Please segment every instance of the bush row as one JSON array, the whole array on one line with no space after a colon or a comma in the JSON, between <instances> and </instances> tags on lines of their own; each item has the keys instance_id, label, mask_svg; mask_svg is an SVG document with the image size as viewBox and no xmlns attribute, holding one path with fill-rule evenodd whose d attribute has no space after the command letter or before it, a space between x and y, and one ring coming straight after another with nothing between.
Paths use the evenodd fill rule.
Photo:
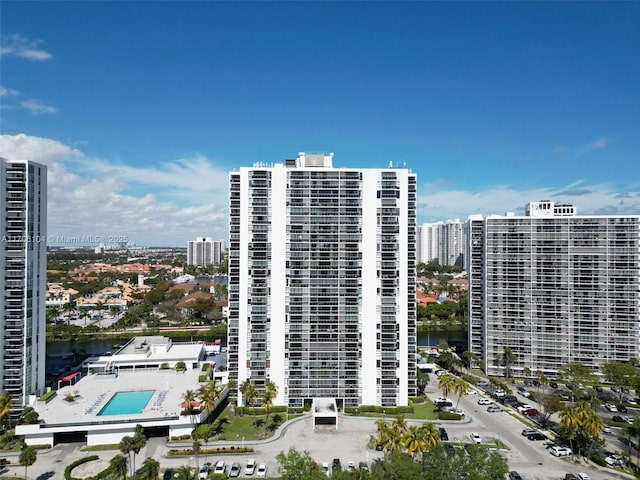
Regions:
<instances>
[{"instance_id":1,"label":"bush row","mask_svg":"<svg viewBox=\"0 0 640 480\"><path fill-rule=\"evenodd\" d=\"M240 447L231 446L227 447L220 447L205 449L200 449L198 453L199 455L214 454L242 453L253 453L254 449L251 447ZM194 450L190 448L183 449L172 449L167 452L168 456L189 456L195 454Z\"/></svg>"},{"instance_id":2,"label":"bush row","mask_svg":"<svg viewBox=\"0 0 640 480\"><path fill-rule=\"evenodd\" d=\"M344 412L349 414L368 413L398 414L402 414L413 413L414 409L412 405L407 406L389 407L385 407L373 405L362 405L358 407L345 407Z\"/></svg>"},{"instance_id":3,"label":"bush row","mask_svg":"<svg viewBox=\"0 0 640 480\"><path fill-rule=\"evenodd\" d=\"M78 479L72 476L71 473L73 469L82 464L92 461L98 460L100 457L97 455L89 455L91 456L84 457L73 462L65 468L64 476L66 480L100 480L109 478L111 476L111 472L109 467L96 475L91 477L87 477L82 479Z\"/></svg>"}]
</instances>

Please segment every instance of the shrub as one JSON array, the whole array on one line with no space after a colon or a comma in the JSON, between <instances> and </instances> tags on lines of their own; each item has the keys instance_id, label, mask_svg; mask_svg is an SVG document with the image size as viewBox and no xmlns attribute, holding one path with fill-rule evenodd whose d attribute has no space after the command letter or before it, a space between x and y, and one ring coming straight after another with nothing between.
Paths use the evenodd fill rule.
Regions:
<instances>
[{"instance_id":1,"label":"shrub","mask_svg":"<svg viewBox=\"0 0 640 480\"><path fill-rule=\"evenodd\" d=\"M590 457L591 460L598 465L604 467L608 467L608 466L605 461L602 457L595 453L593 453Z\"/></svg>"},{"instance_id":2,"label":"shrub","mask_svg":"<svg viewBox=\"0 0 640 480\"><path fill-rule=\"evenodd\" d=\"M57 395L57 392L53 390L51 390L42 395L38 400L41 402L47 402L49 401Z\"/></svg>"},{"instance_id":3,"label":"shrub","mask_svg":"<svg viewBox=\"0 0 640 480\"><path fill-rule=\"evenodd\" d=\"M461 420L462 416L458 414L447 411L440 411L438 414L438 418L441 420Z\"/></svg>"},{"instance_id":4,"label":"shrub","mask_svg":"<svg viewBox=\"0 0 640 480\"><path fill-rule=\"evenodd\" d=\"M71 471L78 466L85 463L96 460L100 458L98 455L89 455L91 456L84 457L77 460L68 465L65 469L64 476L66 480L75 480L75 478L71 476Z\"/></svg>"},{"instance_id":5,"label":"shrub","mask_svg":"<svg viewBox=\"0 0 640 480\"><path fill-rule=\"evenodd\" d=\"M161 364L159 368L162 370L170 369L169 363L165 362Z\"/></svg>"}]
</instances>

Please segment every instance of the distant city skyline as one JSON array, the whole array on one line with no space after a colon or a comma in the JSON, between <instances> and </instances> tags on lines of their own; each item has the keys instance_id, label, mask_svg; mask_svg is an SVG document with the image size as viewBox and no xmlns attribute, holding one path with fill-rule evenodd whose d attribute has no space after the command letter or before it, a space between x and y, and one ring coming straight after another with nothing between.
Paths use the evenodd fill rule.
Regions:
<instances>
[{"instance_id":1,"label":"distant city skyline","mask_svg":"<svg viewBox=\"0 0 640 480\"><path fill-rule=\"evenodd\" d=\"M184 247L188 240L202 236L228 239L228 173L256 162L277 163L303 152L334 152L334 166L383 168L390 164L411 169L418 176L418 224L482 214L521 213L526 202L547 199L575 204L579 214L640 214L640 181L636 173L640 152L640 30L640 2L315 2L3 2L0 23L0 157L32 160L49 166L48 235L97 239L125 237L138 245Z\"/></svg>"}]
</instances>

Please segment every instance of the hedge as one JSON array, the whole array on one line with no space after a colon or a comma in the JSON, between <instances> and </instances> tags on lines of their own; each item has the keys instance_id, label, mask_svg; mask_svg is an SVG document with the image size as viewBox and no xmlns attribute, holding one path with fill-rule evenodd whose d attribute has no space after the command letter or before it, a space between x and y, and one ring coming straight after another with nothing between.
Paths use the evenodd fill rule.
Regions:
<instances>
[{"instance_id":1,"label":"hedge","mask_svg":"<svg viewBox=\"0 0 640 480\"><path fill-rule=\"evenodd\" d=\"M604 467L608 467L607 463L605 461L602 457L595 453L590 456L590 458L591 460L598 465Z\"/></svg>"},{"instance_id":2,"label":"hedge","mask_svg":"<svg viewBox=\"0 0 640 480\"><path fill-rule=\"evenodd\" d=\"M64 476L66 480L80 480L71 476L71 471L78 466L85 463L92 461L98 460L100 457L97 455L93 455L84 457L77 460L68 465L65 469Z\"/></svg>"},{"instance_id":3,"label":"hedge","mask_svg":"<svg viewBox=\"0 0 640 480\"><path fill-rule=\"evenodd\" d=\"M235 409L236 413L241 414L249 414L254 415L254 407L236 407ZM287 413L287 406L274 406L269 409L269 414L280 413ZM266 415L266 409L263 407L255 407L255 415Z\"/></svg>"},{"instance_id":4,"label":"hedge","mask_svg":"<svg viewBox=\"0 0 640 480\"><path fill-rule=\"evenodd\" d=\"M38 401L43 402L47 402L53 398L57 395L57 391L53 390L51 390L42 395L38 400Z\"/></svg>"},{"instance_id":5,"label":"hedge","mask_svg":"<svg viewBox=\"0 0 640 480\"><path fill-rule=\"evenodd\" d=\"M406 406L390 407L386 407L374 405L362 405L358 407L345 407L344 412L349 414L368 413L396 414L400 414L413 413L414 409L412 405Z\"/></svg>"},{"instance_id":6,"label":"hedge","mask_svg":"<svg viewBox=\"0 0 640 480\"><path fill-rule=\"evenodd\" d=\"M438 414L438 419L443 420L461 420L462 416L458 414L452 412L446 411L440 411Z\"/></svg>"},{"instance_id":7,"label":"hedge","mask_svg":"<svg viewBox=\"0 0 640 480\"><path fill-rule=\"evenodd\" d=\"M249 453L253 453L254 449L251 447L240 447L231 446L227 447L219 447L204 449L200 449L198 455L215 454L226 454ZM183 449L172 449L167 452L167 456L190 456L195 454L192 448L185 448Z\"/></svg>"}]
</instances>

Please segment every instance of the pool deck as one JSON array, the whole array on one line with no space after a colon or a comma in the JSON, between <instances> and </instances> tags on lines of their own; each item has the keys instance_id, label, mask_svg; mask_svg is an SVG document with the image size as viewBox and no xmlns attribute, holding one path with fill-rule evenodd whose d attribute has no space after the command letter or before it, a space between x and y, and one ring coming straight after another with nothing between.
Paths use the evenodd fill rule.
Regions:
<instances>
[{"instance_id":1,"label":"pool deck","mask_svg":"<svg viewBox=\"0 0 640 480\"><path fill-rule=\"evenodd\" d=\"M119 373L118 375L87 375L73 385L65 386L59 389L56 397L45 404L41 402L35 407L41 419L47 424L92 423L102 423L106 420L110 421L140 419L156 419L160 417L172 417L180 414L183 393L189 390L197 391L200 386L197 378L203 373L195 369L179 373L173 370L155 370L143 371ZM116 392L155 390L143 411L137 414L98 416L99 412ZM74 401L70 402L63 399L69 394L76 395Z\"/></svg>"}]
</instances>

